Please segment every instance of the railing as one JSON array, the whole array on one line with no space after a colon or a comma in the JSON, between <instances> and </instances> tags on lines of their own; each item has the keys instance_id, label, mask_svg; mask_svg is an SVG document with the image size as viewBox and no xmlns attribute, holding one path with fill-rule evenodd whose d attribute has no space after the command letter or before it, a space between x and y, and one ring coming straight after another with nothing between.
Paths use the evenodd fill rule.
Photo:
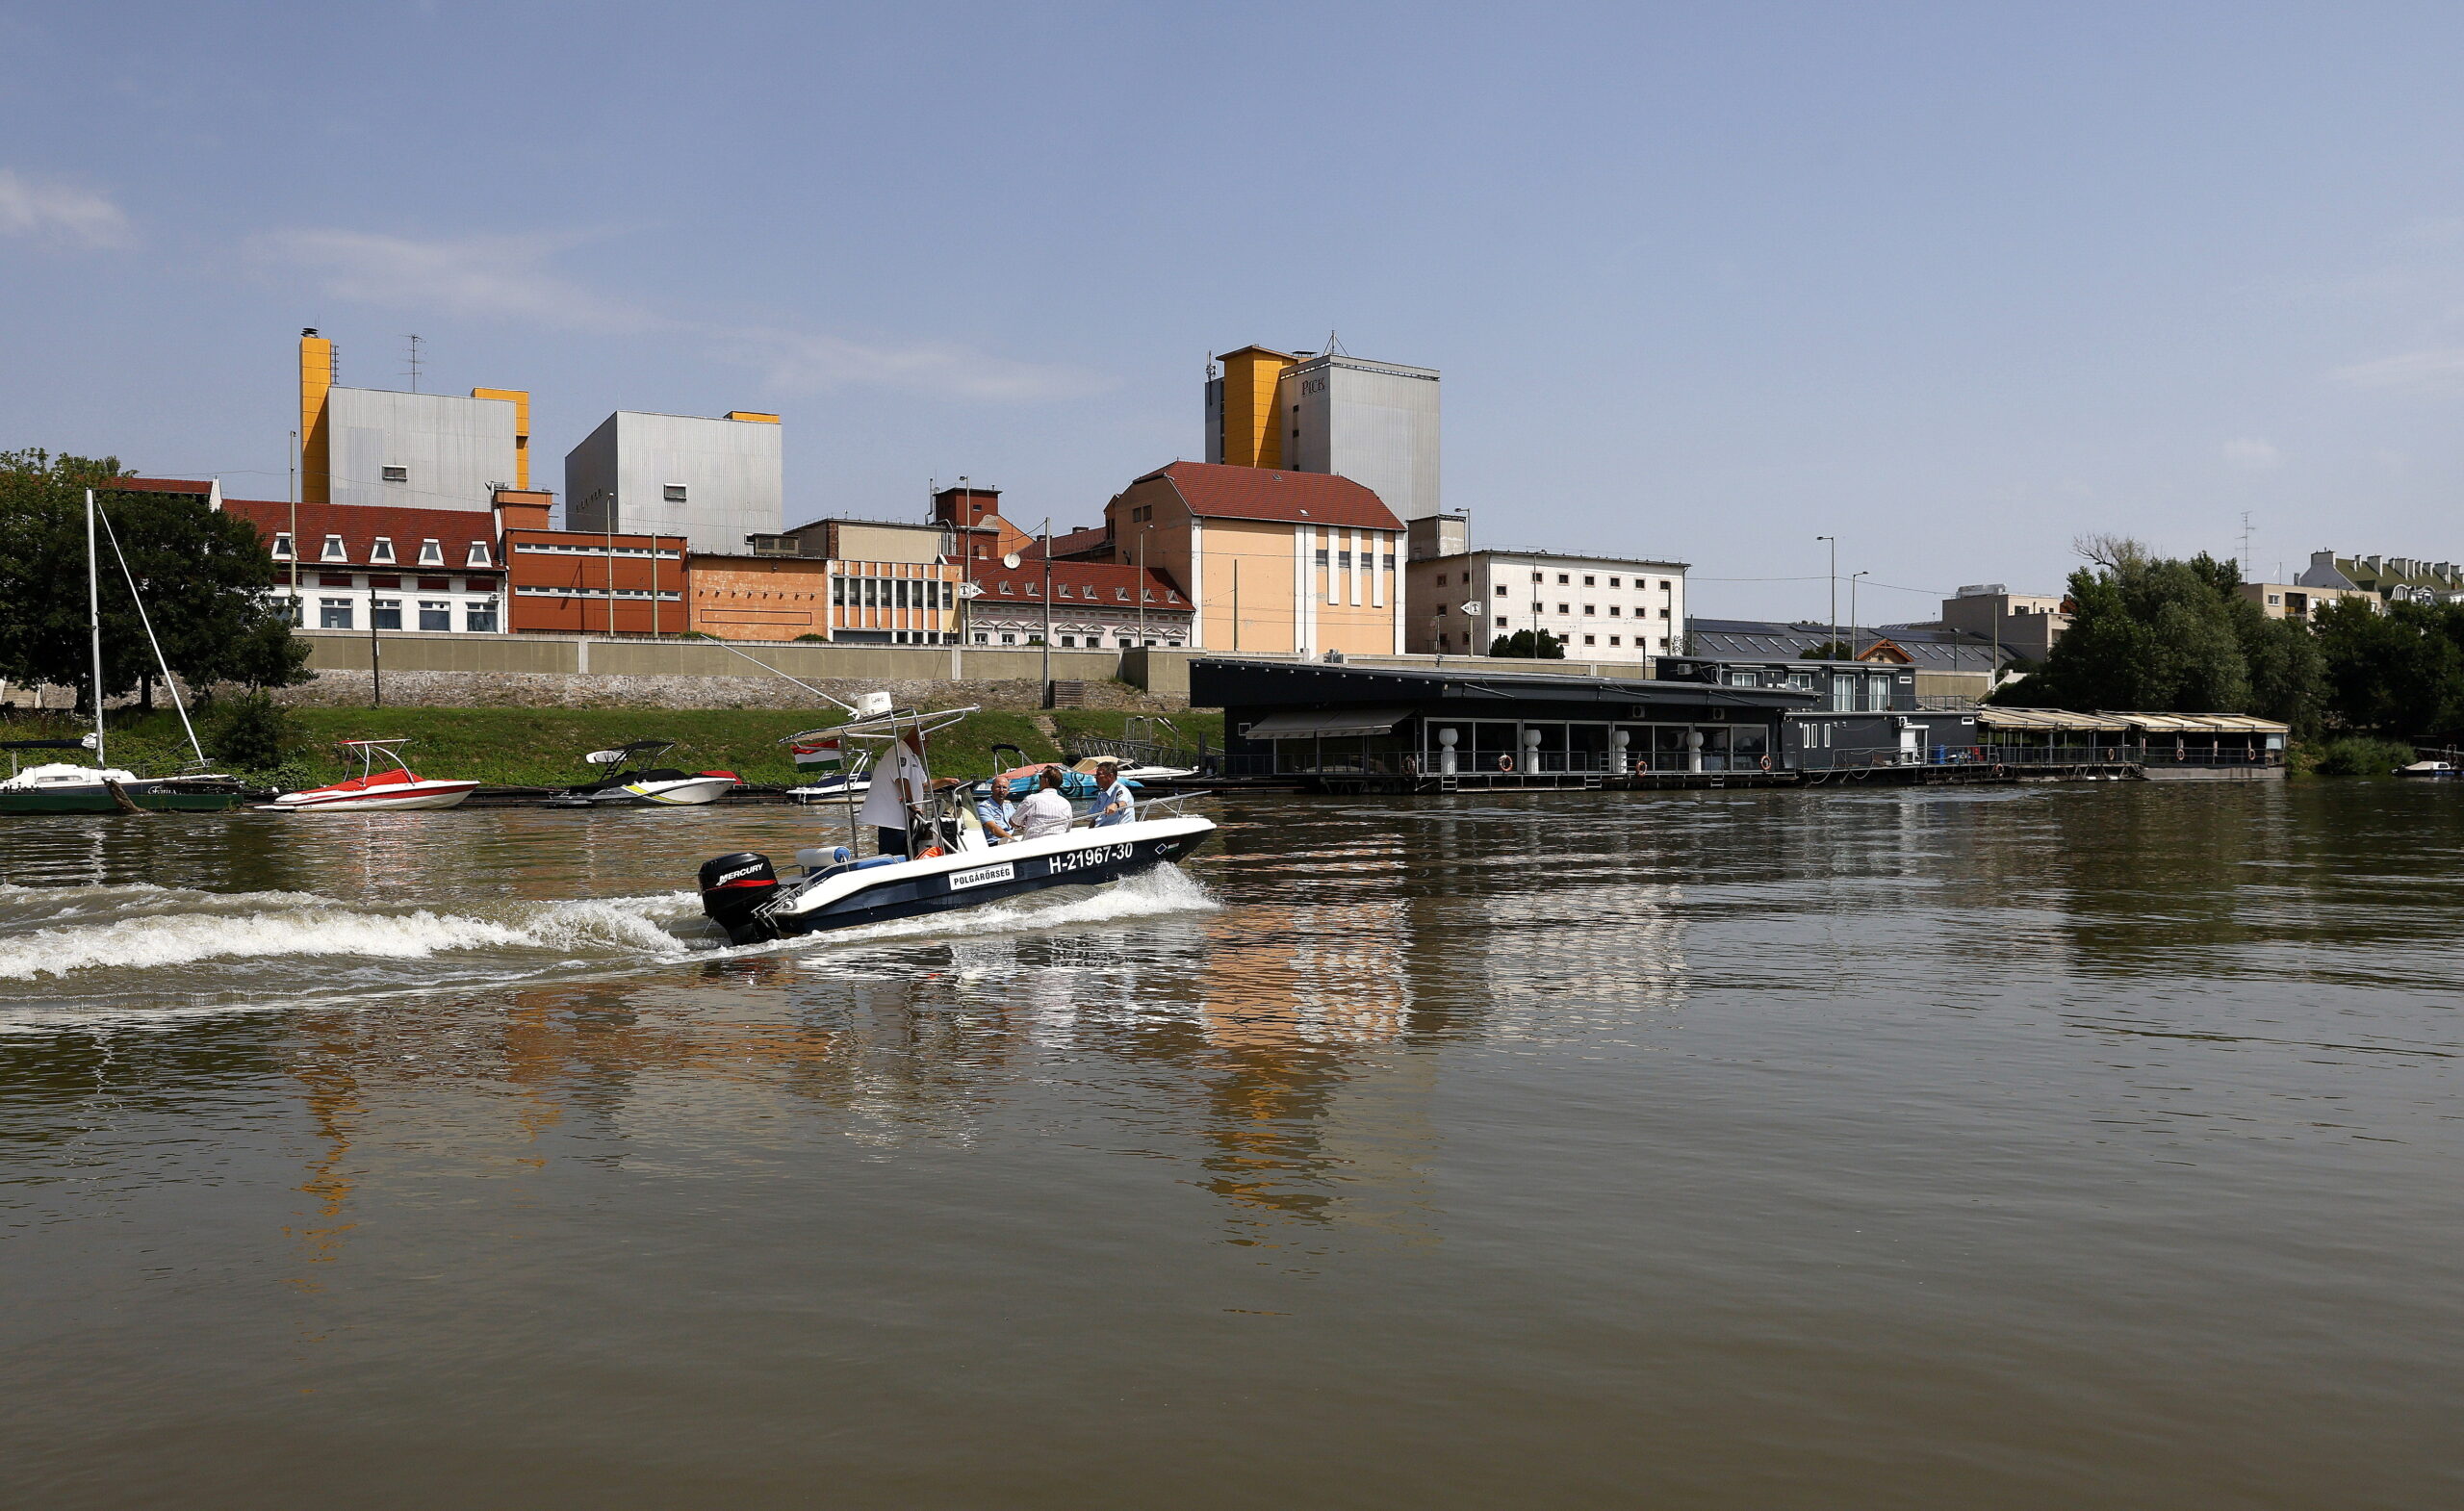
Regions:
<instances>
[{"instance_id":1,"label":"railing","mask_svg":"<svg viewBox=\"0 0 2464 1511\"><path fill-rule=\"evenodd\" d=\"M1098 737L1078 737L1071 740L1069 750L1072 762L1091 756L1105 757L1152 765L1195 768L1200 764L1200 753L1190 749L1145 741ZM1252 756L1244 759L1271 759Z\"/></svg>"}]
</instances>

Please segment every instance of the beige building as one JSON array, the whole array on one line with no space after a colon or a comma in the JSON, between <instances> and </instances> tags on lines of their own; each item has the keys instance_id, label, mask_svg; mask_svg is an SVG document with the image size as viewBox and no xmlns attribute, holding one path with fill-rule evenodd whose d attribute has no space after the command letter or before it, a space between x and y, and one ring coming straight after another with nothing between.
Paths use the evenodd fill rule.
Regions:
<instances>
[{"instance_id":1,"label":"beige building","mask_svg":"<svg viewBox=\"0 0 2464 1511\"><path fill-rule=\"evenodd\" d=\"M2071 617L2060 596L2012 594L2002 584L1984 584L1963 587L1955 597L1942 601L1940 623L1943 627L1963 631L1989 640L2032 660L2042 660L2070 625Z\"/></svg>"},{"instance_id":2,"label":"beige building","mask_svg":"<svg viewBox=\"0 0 2464 1511\"><path fill-rule=\"evenodd\" d=\"M2293 619L2309 622L2320 608L2328 603L2348 599L2361 601L2375 608L2380 602L2377 593L2357 588L2337 588L2271 583L2242 583L2238 589L2242 597L2259 605L2266 616L2272 619Z\"/></svg>"},{"instance_id":3,"label":"beige building","mask_svg":"<svg viewBox=\"0 0 2464 1511\"><path fill-rule=\"evenodd\" d=\"M1101 536L1086 530L1056 543L1056 553L1159 572L1184 591L1194 606L1190 645L1219 652L1399 653L1404 649L1405 614L1401 573L1402 523L1369 488L1342 476L1311 473L1179 461L1137 479L1108 503Z\"/></svg>"},{"instance_id":4,"label":"beige building","mask_svg":"<svg viewBox=\"0 0 2464 1511\"><path fill-rule=\"evenodd\" d=\"M789 641L809 635L853 644L948 645L959 640L961 569L937 561L867 561L787 555L727 555L696 552L691 556L689 628L723 639Z\"/></svg>"}]
</instances>

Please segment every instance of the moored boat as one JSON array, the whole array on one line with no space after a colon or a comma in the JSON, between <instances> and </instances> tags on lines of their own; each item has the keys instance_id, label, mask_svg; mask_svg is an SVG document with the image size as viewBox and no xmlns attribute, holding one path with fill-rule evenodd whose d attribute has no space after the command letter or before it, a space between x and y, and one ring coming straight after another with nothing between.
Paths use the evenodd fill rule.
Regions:
<instances>
[{"instance_id":1,"label":"moored boat","mask_svg":"<svg viewBox=\"0 0 2464 1511\"><path fill-rule=\"evenodd\" d=\"M653 764L656 757L674 747L675 741L652 739L587 754L583 759L587 764L621 768L595 781L573 786L547 802L552 807L702 806L714 802L739 784L735 772L715 770L693 773Z\"/></svg>"},{"instance_id":2,"label":"moored boat","mask_svg":"<svg viewBox=\"0 0 2464 1511\"><path fill-rule=\"evenodd\" d=\"M408 739L354 740L340 742L346 751L356 754L362 766L361 775L329 785L282 794L263 808L276 811L298 812L444 809L459 805L482 784L475 780L433 780L417 776L402 760L398 751ZM376 761L379 756L392 762L391 770L377 770Z\"/></svg>"},{"instance_id":3,"label":"moored boat","mask_svg":"<svg viewBox=\"0 0 2464 1511\"><path fill-rule=\"evenodd\" d=\"M0 814L104 813L117 811L221 811L238 803L241 793L236 780L220 775L146 779L125 769L49 761L19 770L0 781ZM4 750L89 750L90 741L53 740L0 743Z\"/></svg>"},{"instance_id":4,"label":"moored boat","mask_svg":"<svg viewBox=\"0 0 2464 1511\"><path fill-rule=\"evenodd\" d=\"M2441 759L2426 759L2394 768L2392 774L2399 778L2413 779L2454 779L2464 774L2464 768L2460 768L2456 763Z\"/></svg>"}]
</instances>

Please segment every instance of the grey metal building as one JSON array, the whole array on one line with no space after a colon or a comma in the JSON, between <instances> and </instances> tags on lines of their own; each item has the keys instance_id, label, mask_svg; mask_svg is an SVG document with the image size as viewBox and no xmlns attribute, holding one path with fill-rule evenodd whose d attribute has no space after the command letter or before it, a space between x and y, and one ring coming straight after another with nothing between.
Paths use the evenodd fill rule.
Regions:
<instances>
[{"instance_id":1,"label":"grey metal building","mask_svg":"<svg viewBox=\"0 0 2464 1511\"><path fill-rule=\"evenodd\" d=\"M1282 374L1277 383L1278 422L1286 426L1285 452L1291 469L1342 475L1369 487L1399 518L1407 522L1440 511L1440 376L1437 371L1325 353L1301 362Z\"/></svg>"},{"instance_id":2,"label":"grey metal building","mask_svg":"<svg viewBox=\"0 0 2464 1511\"><path fill-rule=\"evenodd\" d=\"M495 490L518 484L517 406L510 400L334 387L325 394L330 440L328 490L333 504L490 511Z\"/></svg>"},{"instance_id":3,"label":"grey metal building","mask_svg":"<svg viewBox=\"0 0 2464 1511\"><path fill-rule=\"evenodd\" d=\"M775 416L737 411L720 419L621 411L613 414L565 456L566 528L582 531L681 535L694 551L741 554L752 535L777 536L783 528L783 430Z\"/></svg>"}]
</instances>

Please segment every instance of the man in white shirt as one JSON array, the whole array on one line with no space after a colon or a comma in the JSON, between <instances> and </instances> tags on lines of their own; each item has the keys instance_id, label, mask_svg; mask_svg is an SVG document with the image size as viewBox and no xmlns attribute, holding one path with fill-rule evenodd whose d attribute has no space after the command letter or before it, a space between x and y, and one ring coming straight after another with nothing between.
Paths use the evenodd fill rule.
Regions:
<instances>
[{"instance_id":1,"label":"man in white shirt","mask_svg":"<svg viewBox=\"0 0 2464 1511\"><path fill-rule=\"evenodd\" d=\"M1105 827L1131 822L1135 816L1135 803L1131 789L1119 779L1116 762L1104 761L1099 763L1095 778L1097 792L1094 827Z\"/></svg>"},{"instance_id":2,"label":"man in white shirt","mask_svg":"<svg viewBox=\"0 0 2464 1511\"><path fill-rule=\"evenodd\" d=\"M1017 806L1015 830L1020 840L1032 840L1065 832L1070 826L1074 814L1063 790L1064 779L1057 768L1047 767L1040 773L1038 790Z\"/></svg>"}]
</instances>

